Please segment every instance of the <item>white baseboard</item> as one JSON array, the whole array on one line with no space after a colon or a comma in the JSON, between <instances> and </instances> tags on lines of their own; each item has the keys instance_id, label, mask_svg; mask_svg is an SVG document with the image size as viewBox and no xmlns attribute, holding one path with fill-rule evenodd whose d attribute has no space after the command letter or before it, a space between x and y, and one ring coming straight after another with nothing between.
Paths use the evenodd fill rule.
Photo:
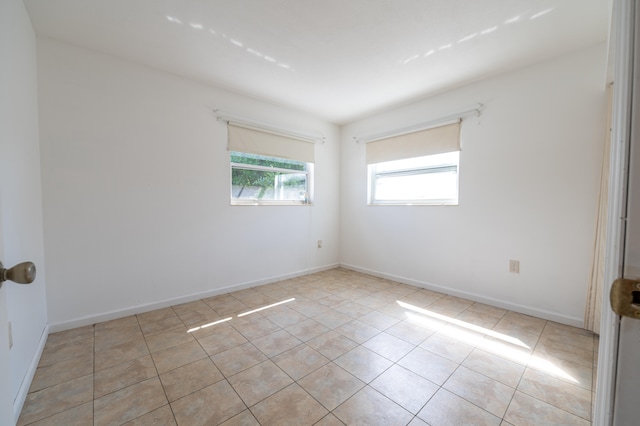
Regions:
<instances>
[{"instance_id":1,"label":"white baseboard","mask_svg":"<svg viewBox=\"0 0 640 426\"><path fill-rule=\"evenodd\" d=\"M327 270L341 266L337 263L323 266L253 281L228 286L206 291L164 300L130 307L123 309L87 316L67 321L49 324L49 332L52 333L120 318L180 304L186 303L235 291L272 283Z\"/></svg>"},{"instance_id":2,"label":"white baseboard","mask_svg":"<svg viewBox=\"0 0 640 426\"><path fill-rule=\"evenodd\" d=\"M38 366L42 354L49 334L49 326L45 325L37 346L34 355L23 379L13 404L13 412L15 424L17 424L20 415L30 387Z\"/></svg>"},{"instance_id":3,"label":"white baseboard","mask_svg":"<svg viewBox=\"0 0 640 426\"><path fill-rule=\"evenodd\" d=\"M463 298L524 314L580 328L584 328L584 319L571 317L561 314L527 306L518 304L503 300L486 297L478 294L462 291L447 287L382 272L347 264L339 264L343 268L394 281Z\"/></svg>"}]
</instances>

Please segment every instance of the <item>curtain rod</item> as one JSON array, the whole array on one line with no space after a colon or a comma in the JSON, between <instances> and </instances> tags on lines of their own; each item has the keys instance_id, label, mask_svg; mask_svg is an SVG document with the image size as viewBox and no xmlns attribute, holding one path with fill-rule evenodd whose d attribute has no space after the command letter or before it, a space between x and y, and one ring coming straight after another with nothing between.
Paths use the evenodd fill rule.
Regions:
<instances>
[{"instance_id":1,"label":"curtain rod","mask_svg":"<svg viewBox=\"0 0 640 426\"><path fill-rule=\"evenodd\" d=\"M221 121L227 123L233 123L264 131L278 134L314 143L318 142L325 143L325 136L321 134L317 135L306 134L293 131L242 117L233 114L227 113L217 109L213 109L218 121Z\"/></svg>"},{"instance_id":2,"label":"curtain rod","mask_svg":"<svg viewBox=\"0 0 640 426\"><path fill-rule=\"evenodd\" d=\"M383 139L402 135L414 132L428 129L428 128L455 122L457 120L473 115L480 117L481 113L484 108L483 104L479 103L473 107L473 108L425 122L419 123L411 126L375 134L352 138L358 143L367 143Z\"/></svg>"}]
</instances>

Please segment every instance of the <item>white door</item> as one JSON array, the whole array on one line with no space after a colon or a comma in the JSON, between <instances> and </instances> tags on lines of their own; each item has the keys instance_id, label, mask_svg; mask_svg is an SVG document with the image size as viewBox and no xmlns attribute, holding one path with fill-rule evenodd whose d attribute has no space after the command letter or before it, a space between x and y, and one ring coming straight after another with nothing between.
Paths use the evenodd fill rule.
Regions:
<instances>
[{"instance_id":1,"label":"white door","mask_svg":"<svg viewBox=\"0 0 640 426\"><path fill-rule=\"evenodd\" d=\"M612 120L612 134L608 221L608 239L605 264L605 284L611 285L616 278L640 279L640 50L640 11L636 6L636 0L614 0L612 24L612 61L610 65L613 69L614 94ZM595 409L593 425L635 426L640 424L640 336L640 320L615 315L609 304L609 294L607 290L603 305Z\"/></svg>"}]
</instances>

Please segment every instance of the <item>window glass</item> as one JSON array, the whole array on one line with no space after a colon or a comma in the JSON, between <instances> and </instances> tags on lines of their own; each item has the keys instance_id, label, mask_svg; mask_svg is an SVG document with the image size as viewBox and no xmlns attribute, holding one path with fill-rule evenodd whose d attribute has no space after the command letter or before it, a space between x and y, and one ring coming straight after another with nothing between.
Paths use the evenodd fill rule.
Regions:
<instances>
[{"instance_id":1,"label":"window glass","mask_svg":"<svg viewBox=\"0 0 640 426\"><path fill-rule=\"evenodd\" d=\"M369 204L458 204L458 177L459 151L446 153L378 163L369 165Z\"/></svg>"},{"instance_id":2,"label":"window glass","mask_svg":"<svg viewBox=\"0 0 640 426\"><path fill-rule=\"evenodd\" d=\"M304 162L280 158L232 151L230 155L231 161L231 204L310 204L310 183L313 164Z\"/></svg>"}]
</instances>

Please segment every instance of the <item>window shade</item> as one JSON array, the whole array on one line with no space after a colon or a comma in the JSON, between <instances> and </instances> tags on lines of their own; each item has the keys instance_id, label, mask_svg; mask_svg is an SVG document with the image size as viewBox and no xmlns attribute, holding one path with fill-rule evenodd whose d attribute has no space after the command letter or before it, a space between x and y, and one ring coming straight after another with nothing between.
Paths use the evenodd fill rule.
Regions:
<instances>
[{"instance_id":1,"label":"window shade","mask_svg":"<svg viewBox=\"0 0 640 426\"><path fill-rule=\"evenodd\" d=\"M391 137L367 143L366 148L366 160L368 164L425 156L460 150L460 119L455 123Z\"/></svg>"},{"instance_id":2,"label":"window shade","mask_svg":"<svg viewBox=\"0 0 640 426\"><path fill-rule=\"evenodd\" d=\"M282 158L312 163L314 163L315 144L301 139L273 132L255 129L248 126L244 126L229 122L228 125L228 150Z\"/></svg>"}]
</instances>

